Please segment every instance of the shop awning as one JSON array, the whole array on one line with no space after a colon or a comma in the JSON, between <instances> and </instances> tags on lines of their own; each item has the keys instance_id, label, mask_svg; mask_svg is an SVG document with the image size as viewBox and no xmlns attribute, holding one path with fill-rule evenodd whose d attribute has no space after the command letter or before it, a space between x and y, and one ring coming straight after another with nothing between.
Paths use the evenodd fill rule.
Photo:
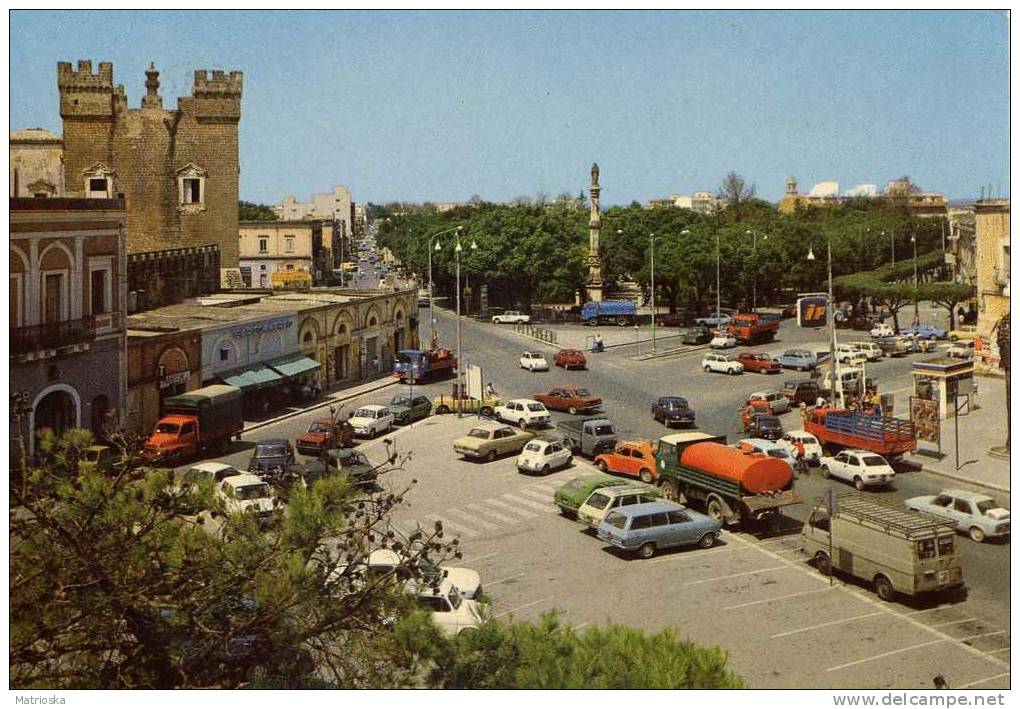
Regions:
<instances>
[{"instance_id":1,"label":"shop awning","mask_svg":"<svg viewBox=\"0 0 1020 709\"><path fill-rule=\"evenodd\" d=\"M283 377L276 371L263 364L258 364L250 367L238 370L230 374L221 377L225 383L239 388L245 391L251 391L273 386L283 382Z\"/></svg>"},{"instance_id":2,"label":"shop awning","mask_svg":"<svg viewBox=\"0 0 1020 709\"><path fill-rule=\"evenodd\" d=\"M303 355L295 354L272 361L268 363L270 367L284 377L290 379L319 370L320 364L313 359Z\"/></svg>"}]
</instances>

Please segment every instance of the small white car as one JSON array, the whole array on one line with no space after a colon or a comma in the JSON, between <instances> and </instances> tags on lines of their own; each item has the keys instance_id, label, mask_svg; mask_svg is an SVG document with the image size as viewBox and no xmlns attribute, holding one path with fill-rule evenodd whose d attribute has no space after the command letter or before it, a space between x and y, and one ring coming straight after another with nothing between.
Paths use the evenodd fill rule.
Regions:
<instances>
[{"instance_id":1,"label":"small white car","mask_svg":"<svg viewBox=\"0 0 1020 709\"><path fill-rule=\"evenodd\" d=\"M869 451L854 449L842 450L834 456L826 456L821 458L821 468L823 477L828 478L832 477L853 483L857 490L863 490L869 487L891 486L895 477L894 470L882 456Z\"/></svg>"},{"instance_id":2,"label":"small white car","mask_svg":"<svg viewBox=\"0 0 1020 709\"><path fill-rule=\"evenodd\" d=\"M851 343L843 343L836 346L835 354L837 361L852 366L857 366L866 362L868 357L857 348L857 346Z\"/></svg>"},{"instance_id":3,"label":"small white car","mask_svg":"<svg viewBox=\"0 0 1020 709\"><path fill-rule=\"evenodd\" d=\"M464 599L479 599L482 592L481 578L477 571L462 567L439 566L421 556L414 561L416 568L406 568L406 574L421 578L424 583L438 583L443 579L448 579L457 589ZM367 564L371 572L381 574L399 572L398 577L405 573L404 569L400 569L401 565L406 563L397 552L390 549L377 549L369 553Z\"/></svg>"},{"instance_id":4,"label":"small white car","mask_svg":"<svg viewBox=\"0 0 1020 709\"><path fill-rule=\"evenodd\" d=\"M878 323L869 332L870 336L874 338L891 337L896 334L892 326L886 323Z\"/></svg>"},{"instance_id":5,"label":"small white car","mask_svg":"<svg viewBox=\"0 0 1020 709\"><path fill-rule=\"evenodd\" d=\"M795 466L795 459L785 447L776 442L761 438L740 439L733 447L743 450L748 450L766 455L775 458L780 459L792 468Z\"/></svg>"},{"instance_id":6,"label":"small white car","mask_svg":"<svg viewBox=\"0 0 1020 709\"><path fill-rule=\"evenodd\" d=\"M733 375L742 373L744 369L743 364L739 362L731 355L717 354L709 353L704 356L701 363L702 369L706 372L718 372Z\"/></svg>"},{"instance_id":7,"label":"small white car","mask_svg":"<svg viewBox=\"0 0 1020 709\"><path fill-rule=\"evenodd\" d=\"M868 361L877 361L881 360L883 356L883 352L880 346L873 342L853 342L849 344L856 348L858 352L864 355Z\"/></svg>"},{"instance_id":8,"label":"small white car","mask_svg":"<svg viewBox=\"0 0 1020 709\"><path fill-rule=\"evenodd\" d=\"M726 333L717 332L713 337L709 344L710 348L715 349L724 349L736 347L737 341L734 336Z\"/></svg>"},{"instance_id":9,"label":"small white car","mask_svg":"<svg viewBox=\"0 0 1020 709\"><path fill-rule=\"evenodd\" d=\"M823 450L821 445L815 436L803 430L800 429L786 432L775 444L786 449L795 460L798 454L798 448L797 443L800 442L804 448L804 456L807 462L812 465L818 464L823 455Z\"/></svg>"},{"instance_id":10,"label":"small white car","mask_svg":"<svg viewBox=\"0 0 1020 709\"><path fill-rule=\"evenodd\" d=\"M508 310L498 315L494 315L491 319L492 324L517 323L530 323L530 316L518 311Z\"/></svg>"},{"instance_id":11,"label":"small white car","mask_svg":"<svg viewBox=\"0 0 1020 709\"><path fill-rule=\"evenodd\" d=\"M209 479L218 484L226 478L241 475L249 472L240 470L233 466L215 461L197 463L187 469L184 474L184 480L188 482L197 482L204 479Z\"/></svg>"},{"instance_id":12,"label":"small white car","mask_svg":"<svg viewBox=\"0 0 1020 709\"><path fill-rule=\"evenodd\" d=\"M525 369L532 372L539 371L549 371L549 364L543 354L538 352L524 352L520 358L519 362L521 368Z\"/></svg>"},{"instance_id":13,"label":"small white car","mask_svg":"<svg viewBox=\"0 0 1020 709\"><path fill-rule=\"evenodd\" d=\"M552 470L570 465L572 461L572 454L569 448L559 441L533 440L526 445L516 460L517 469L521 472L535 472L548 473Z\"/></svg>"},{"instance_id":14,"label":"small white car","mask_svg":"<svg viewBox=\"0 0 1020 709\"><path fill-rule=\"evenodd\" d=\"M948 349L947 356L951 358L968 359L973 359L975 350L975 345L974 341L959 341L951 345Z\"/></svg>"},{"instance_id":15,"label":"small white car","mask_svg":"<svg viewBox=\"0 0 1020 709\"><path fill-rule=\"evenodd\" d=\"M761 401L766 402L772 414L777 415L790 411L790 403L786 395L776 390L763 390L751 394L748 398L748 402L757 401Z\"/></svg>"},{"instance_id":16,"label":"small white car","mask_svg":"<svg viewBox=\"0 0 1020 709\"><path fill-rule=\"evenodd\" d=\"M259 477L249 473L224 478L217 489L217 495L224 503L225 510L229 513L253 511L261 518L266 518L270 516L274 509L276 502L270 486Z\"/></svg>"},{"instance_id":17,"label":"small white car","mask_svg":"<svg viewBox=\"0 0 1020 709\"><path fill-rule=\"evenodd\" d=\"M464 598L454 583L444 578L438 585L434 586L428 583L409 583L408 588L416 594L420 603L431 612L432 619L438 628L448 635L454 636L465 630L478 628L482 623L481 609L478 602Z\"/></svg>"},{"instance_id":18,"label":"small white car","mask_svg":"<svg viewBox=\"0 0 1020 709\"><path fill-rule=\"evenodd\" d=\"M388 407L380 405L365 405L358 408L348 420L353 429L356 436L363 437L374 437L391 429L394 422L394 416Z\"/></svg>"},{"instance_id":19,"label":"small white car","mask_svg":"<svg viewBox=\"0 0 1020 709\"><path fill-rule=\"evenodd\" d=\"M520 425L521 429L525 428L549 424L552 418L545 406L540 402L530 399L513 399L494 409L494 414L497 419L503 422Z\"/></svg>"}]
</instances>

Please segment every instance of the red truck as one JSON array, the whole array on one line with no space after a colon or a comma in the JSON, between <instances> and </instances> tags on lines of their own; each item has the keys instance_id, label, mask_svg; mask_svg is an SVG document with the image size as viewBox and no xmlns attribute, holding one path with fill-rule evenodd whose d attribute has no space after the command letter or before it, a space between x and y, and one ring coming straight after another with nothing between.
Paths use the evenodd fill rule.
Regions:
<instances>
[{"instance_id":1,"label":"red truck","mask_svg":"<svg viewBox=\"0 0 1020 709\"><path fill-rule=\"evenodd\" d=\"M573 415L579 413L592 411L600 407L602 403L601 399L592 395L587 389L574 386L567 386L552 389L545 393L534 394L533 398L545 405L548 410L565 411Z\"/></svg>"},{"instance_id":2,"label":"red truck","mask_svg":"<svg viewBox=\"0 0 1020 709\"><path fill-rule=\"evenodd\" d=\"M750 344L762 342L771 342L779 331L779 321L771 318L764 318L757 314L745 314L734 315L726 328L728 333L735 337L740 344Z\"/></svg>"},{"instance_id":3,"label":"red truck","mask_svg":"<svg viewBox=\"0 0 1020 709\"><path fill-rule=\"evenodd\" d=\"M888 458L894 458L917 449L917 441L913 422L890 417L872 415L831 408L816 408L811 411L803 429L815 436L822 445L868 450Z\"/></svg>"},{"instance_id":4,"label":"red truck","mask_svg":"<svg viewBox=\"0 0 1020 709\"><path fill-rule=\"evenodd\" d=\"M232 436L239 437L243 429L242 394L241 389L228 385L212 385L165 399L163 403L164 416L155 424L154 430L145 443L143 455L148 461L156 463L176 463L196 455L204 449L215 448L224 453Z\"/></svg>"},{"instance_id":5,"label":"red truck","mask_svg":"<svg viewBox=\"0 0 1020 709\"><path fill-rule=\"evenodd\" d=\"M416 381L424 381L438 378L442 376L453 375L458 365L457 358L448 348L438 348L429 350L399 350L394 365L393 376L402 381L412 378Z\"/></svg>"}]
</instances>

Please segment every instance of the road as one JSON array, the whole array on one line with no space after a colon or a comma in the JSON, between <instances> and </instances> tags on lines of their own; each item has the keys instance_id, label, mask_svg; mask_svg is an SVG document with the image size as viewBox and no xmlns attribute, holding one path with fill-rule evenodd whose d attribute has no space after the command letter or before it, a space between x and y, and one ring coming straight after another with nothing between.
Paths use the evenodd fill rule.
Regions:
<instances>
[{"instance_id":1,"label":"road","mask_svg":"<svg viewBox=\"0 0 1020 709\"><path fill-rule=\"evenodd\" d=\"M545 478L519 475L510 458L482 465L455 458L450 443L476 421L453 416L435 416L360 446L370 458L382 459L385 437L413 456L404 469L383 476L384 486L399 490L415 481L393 523L404 533L442 521L447 532L460 537L465 557L459 564L478 569L495 614L531 620L554 608L579 627L611 620L655 631L669 625L696 641L725 647L735 670L757 687L929 687L934 674L947 675L953 687L1004 687L1009 685L1009 545L975 542L959 536L970 594L963 602L880 602L871 591L843 578L832 586L805 562L795 533L809 506L792 507L780 535L760 538L744 532L726 532L717 548L664 554L648 561L620 557L556 511L551 502L553 489L572 477L595 470L583 459ZM739 404L749 392L771 386L777 379L753 374L734 377L700 372L700 352L654 360L634 361L630 347L615 348L591 358L588 371L529 373L516 367L522 349L541 349L551 358L553 349L523 338L509 327L465 320L462 326L464 363L479 364L504 398L527 395L567 381L586 385L605 400L604 410L625 437L657 438L667 432L648 415L652 398L666 392L686 395L697 410L699 429L740 437ZM242 467L247 464L253 440L279 436L294 439L317 414L308 412L255 430L226 460ZM900 473L894 490L874 494L898 500L943 489L947 482L920 471ZM887 391L907 388L910 360L877 362L869 371ZM806 501L851 488L813 474L797 480ZM441 344L455 347L453 315L437 310ZM809 336L784 323L777 349L812 341ZM395 384L348 404L384 403L405 386ZM450 391L450 381L414 387L431 395ZM783 416L786 427L795 428L797 412Z\"/></svg>"}]
</instances>

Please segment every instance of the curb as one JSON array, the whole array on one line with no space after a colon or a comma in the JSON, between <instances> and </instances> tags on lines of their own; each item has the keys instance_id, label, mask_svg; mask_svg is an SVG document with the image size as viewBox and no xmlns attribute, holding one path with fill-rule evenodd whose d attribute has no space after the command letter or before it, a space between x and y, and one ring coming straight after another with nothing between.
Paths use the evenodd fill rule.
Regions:
<instances>
[{"instance_id":1,"label":"curb","mask_svg":"<svg viewBox=\"0 0 1020 709\"><path fill-rule=\"evenodd\" d=\"M642 361L660 358L675 355L684 354L709 348L709 345L696 345L694 346L684 347L661 351L656 353L636 356L631 359L638 361Z\"/></svg>"},{"instance_id":2,"label":"curb","mask_svg":"<svg viewBox=\"0 0 1020 709\"><path fill-rule=\"evenodd\" d=\"M921 471L940 477L974 486L988 489L1007 494L1011 494L1010 488L990 483L981 482L976 480L952 473L948 473L931 468L922 466Z\"/></svg>"},{"instance_id":3,"label":"curb","mask_svg":"<svg viewBox=\"0 0 1020 709\"><path fill-rule=\"evenodd\" d=\"M345 390L340 390L331 398L324 397L323 400L313 405L266 421L262 421L243 429L241 433L243 435L255 430L287 420L336 403L346 401L368 393L374 392L397 383L398 380L389 377L390 381L378 382L371 387L344 395Z\"/></svg>"}]
</instances>

